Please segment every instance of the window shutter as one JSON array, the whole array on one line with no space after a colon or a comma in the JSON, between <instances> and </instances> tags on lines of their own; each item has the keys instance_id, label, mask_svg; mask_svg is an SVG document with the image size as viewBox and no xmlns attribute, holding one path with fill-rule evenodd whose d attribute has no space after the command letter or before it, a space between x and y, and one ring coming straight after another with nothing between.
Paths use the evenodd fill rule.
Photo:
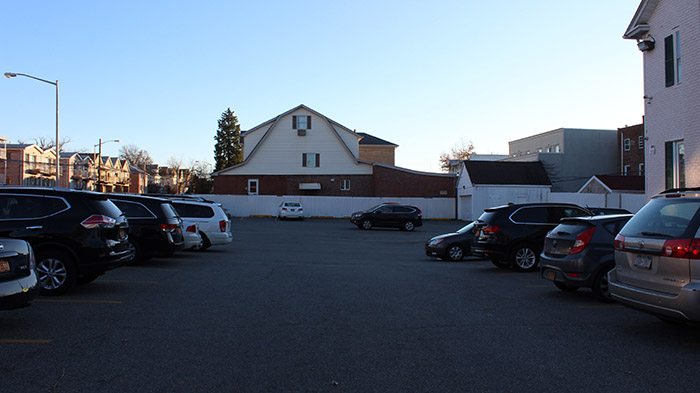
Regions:
<instances>
[{"instance_id":1,"label":"window shutter","mask_svg":"<svg viewBox=\"0 0 700 393\"><path fill-rule=\"evenodd\" d=\"M311 116L307 116L307 129L311 129Z\"/></svg>"},{"instance_id":2,"label":"window shutter","mask_svg":"<svg viewBox=\"0 0 700 393\"><path fill-rule=\"evenodd\" d=\"M295 116L292 117L293 123L293 129L297 129L297 117Z\"/></svg>"},{"instance_id":3,"label":"window shutter","mask_svg":"<svg viewBox=\"0 0 700 393\"><path fill-rule=\"evenodd\" d=\"M668 141L670 142L665 142L665 179L666 189L670 189L673 188L674 182L674 145L672 141Z\"/></svg>"},{"instance_id":4,"label":"window shutter","mask_svg":"<svg viewBox=\"0 0 700 393\"><path fill-rule=\"evenodd\" d=\"M318 153L315 154L316 161L316 165L314 166L319 167L320 167L320 154Z\"/></svg>"},{"instance_id":5,"label":"window shutter","mask_svg":"<svg viewBox=\"0 0 700 393\"><path fill-rule=\"evenodd\" d=\"M302 167L306 167L307 165L307 155L308 154L304 153L302 155Z\"/></svg>"},{"instance_id":6,"label":"window shutter","mask_svg":"<svg viewBox=\"0 0 700 393\"><path fill-rule=\"evenodd\" d=\"M666 88L674 85L675 78L674 71L674 54L673 35L670 35L665 38L664 42L665 60L665 74Z\"/></svg>"}]
</instances>

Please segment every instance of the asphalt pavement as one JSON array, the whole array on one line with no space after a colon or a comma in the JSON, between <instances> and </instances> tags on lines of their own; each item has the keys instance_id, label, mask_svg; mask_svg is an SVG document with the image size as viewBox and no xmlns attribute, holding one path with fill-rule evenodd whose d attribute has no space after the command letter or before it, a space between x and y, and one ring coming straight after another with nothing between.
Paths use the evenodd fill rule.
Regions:
<instances>
[{"instance_id":1,"label":"asphalt pavement","mask_svg":"<svg viewBox=\"0 0 700 393\"><path fill-rule=\"evenodd\" d=\"M0 392L490 392L695 391L694 376L700 367L700 332L697 327L669 325L651 316L613 304L598 303L587 290L564 294L536 273L523 273L495 268L490 262L467 257L463 262L445 262L424 256L423 244L431 236L455 230L466 223L451 221L428 221L413 232L386 229L360 230L343 219L309 219L302 221L280 221L270 218L233 218L234 243L200 252L185 252L108 272L91 284L80 286L61 297L41 297L27 309L0 312Z\"/></svg>"}]
</instances>

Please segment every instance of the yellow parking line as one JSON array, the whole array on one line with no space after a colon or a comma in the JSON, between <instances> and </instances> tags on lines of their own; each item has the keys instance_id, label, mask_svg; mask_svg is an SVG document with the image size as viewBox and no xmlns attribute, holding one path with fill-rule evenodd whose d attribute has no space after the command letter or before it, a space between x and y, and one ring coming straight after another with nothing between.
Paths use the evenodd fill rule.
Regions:
<instances>
[{"instance_id":1,"label":"yellow parking line","mask_svg":"<svg viewBox=\"0 0 700 393\"><path fill-rule=\"evenodd\" d=\"M32 340L26 339L0 339L0 343L38 343L42 344L46 343L50 343L54 340L46 340L36 339Z\"/></svg>"},{"instance_id":2,"label":"yellow parking line","mask_svg":"<svg viewBox=\"0 0 700 393\"><path fill-rule=\"evenodd\" d=\"M624 308L624 306L620 305L592 305L588 306L577 306L578 308L585 309L615 309Z\"/></svg>"},{"instance_id":3,"label":"yellow parking line","mask_svg":"<svg viewBox=\"0 0 700 393\"><path fill-rule=\"evenodd\" d=\"M98 282L115 283L129 283L148 284L159 284L159 282L153 281L142 281L122 280L106 280L100 279L96 281Z\"/></svg>"},{"instance_id":4,"label":"yellow parking line","mask_svg":"<svg viewBox=\"0 0 700 393\"><path fill-rule=\"evenodd\" d=\"M100 303L117 304L121 304L123 301L101 300L94 300L72 299L51 299L40 298L32 300L35 302L43 302L66 303Z\"/></svg>"}]
</instances>

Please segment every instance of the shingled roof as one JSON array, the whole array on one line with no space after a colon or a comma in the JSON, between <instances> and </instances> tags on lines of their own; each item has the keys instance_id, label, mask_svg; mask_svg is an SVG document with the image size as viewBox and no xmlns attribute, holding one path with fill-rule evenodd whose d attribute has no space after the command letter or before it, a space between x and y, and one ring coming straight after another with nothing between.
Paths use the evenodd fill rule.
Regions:
<instances>
[{"instance_id":1,"label":"shingled roof","mask_svg":"<svg viewBox=\"0 0 700 393\"><path fill-rule=\"evenodd\" d=\"M645 180L644 176L634 176L612 175L596 175L583 186L585 187L591 180L596 179L605 186L612 192L622 192L626 191L631 192L645 192Z\"/></svg>"},{"instance_id":2,"label":"shingled roof","mask_svg":"<svg viewBox=\"0 0 700 393\"><path fill-rule=\"evenodd\" d=\"M366 133L360 132L355 133L361 137L359 141L359 145L375 145L394 146L398 146L398 145L376 137Z\"/></svg>"},{"instance_id":3,"label":"shingled roof","mask_svg":"<svg viewBox=\"0 0 700 393\"><path fill-rule=\"evenodd\" d=\"M538 161L527 162L487 161L474 161L468 160L464 162L465 167L472 184L479 185L534 185L551 186L551 182L542 163Z\"/></svg>"}]
</instances>

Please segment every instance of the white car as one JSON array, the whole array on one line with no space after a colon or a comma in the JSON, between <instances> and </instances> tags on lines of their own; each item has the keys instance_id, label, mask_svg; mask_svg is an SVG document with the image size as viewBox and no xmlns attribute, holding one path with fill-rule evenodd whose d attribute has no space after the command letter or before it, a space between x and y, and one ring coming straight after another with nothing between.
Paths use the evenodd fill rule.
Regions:
<instances>
[{"instance_id":1,"label":"white car","mask_svg":"<svg viewBox=\"0 0 700 393\"><path fill-rule=\"evenodd\" d=\"M185 245L184 248L185 250L196 249L200 249L203 244L203 240L199 230L199 223L195 222L188 219L183 219L183 226L184 230L183 232Z\"/></svg>"},{"instance_id":2,"label":"white car","mask_svg":"<svg viewBox=\"0 0 700 393\"><path fill-rule=\"evenodd\" d=\"M171 199L171 203L184 222L198 224L200 234L203 242L200 247L194 247L195 250L205 250L211 246L226 244L232 242L231 222L221 206L218 203L189 200L181 200Z\"/></svg>"},{"instance_id":3,"label":"white car","mask_svg":"<svg viewBox=\"0 0 700 393\"><path fill-rule=\"evenodd\" d=\"M303 205L299 202L291 201L284 201L279 205L278 210L278 216L280 219L291 218L297 218L303 221L304 217Z\"/></svg>"}]
</instances>

